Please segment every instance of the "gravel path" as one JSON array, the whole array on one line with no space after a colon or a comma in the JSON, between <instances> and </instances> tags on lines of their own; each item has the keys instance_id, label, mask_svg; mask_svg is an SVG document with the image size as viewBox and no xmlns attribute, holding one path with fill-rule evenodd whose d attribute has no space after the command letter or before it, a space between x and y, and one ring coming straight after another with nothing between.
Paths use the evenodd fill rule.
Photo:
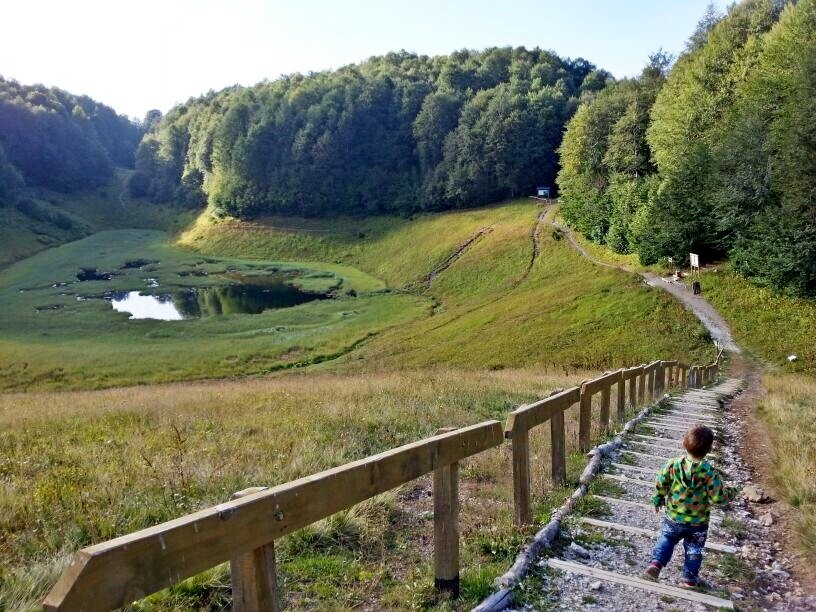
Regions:
<instances>
[{"instance_id":1,"label":"gravel path","mask_svg":"<svg viewBox=\"0 0 816 612\"><path fill-rule=\"evenodd\" d=\"M648 590L550 567L550 558L555 558L625 576L640 578L649 560L655 537L587 524L586 518L657 532L663 516L656 515L649 505L654 474L665 460L648 455L680 456L682 431L660 429L660 424L669 420L691 424L699 420L714 426L719 434L712 461L727 475L728 482L742 486L748 482L748 472L735 452L727 401L740 392L741 381L731 379L704 390L690 390L666 401L633 433L627 436L624 448L607 460L591 488L593 494L582 510L567 522L557 545L538 561L536 568L517 589L518 609L657 611L710 609L706 604L687 600L680 596L655 593ZM699 592L727 600L738 609L808 610L816 609L785 569L785 558L776 558L776 551L757 515L757 506L740 499L731 503L725 512L717 509L713 514L707 543L731 548L725 552L707 549L700 576L709 586ZM659 585L678 586L683 555L681 545L661 575ZM621 475L631 481L617 480Z\"/></svg>"}]
</instances>

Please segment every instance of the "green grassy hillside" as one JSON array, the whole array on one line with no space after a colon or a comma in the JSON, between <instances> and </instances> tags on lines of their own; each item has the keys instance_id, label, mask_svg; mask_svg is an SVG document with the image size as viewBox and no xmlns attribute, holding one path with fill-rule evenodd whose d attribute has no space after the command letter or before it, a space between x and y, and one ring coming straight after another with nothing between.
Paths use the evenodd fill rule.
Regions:
<instances>
[{"instance_id":1,"label":"green grassy hillside","mask_svg":"<svg viewBox=\"0 0 816 612\"><path fill-rule=\"evenodd\" d=\"M713 356L707 336L693 317L663 293L647 287L632 275L590 264L538 219L542 209L527 200L480 209L407 218L391 217L334 220L265 219L250 223L201 218L173 244L169 233L153 230L109 230L35 255L0 271L0 380L7 390L0 402L0 609L24 608L38 602L77 548L223 501L243 486L279 483L429 435L441 426L471 424L487 418L503 418L510 409L614 366L670 356L697 362ZM462 464L462 598L456 605L433 600L427 478L288 537L278 545L282 589L290 606L466 609L489 591L494 577L507 569L525 536L513 528L509 456L501 449ZM261 277L272 270L300 272L291 282L312 290L334 290L336 297L254 315L232 315L177 321L129 320L103 300L75 298L108 290L173 291L179 287L218 285L236 277ZM222 565L136 607L151 610L189 610L229 605L228 573ZM544 470L534 471L536 516L543 519L563 491L552 492ZM584 461L577 452L576 409L566 414L572 480ZM116 273L110 280L75 282L81 266ZM549 437L544 428L531 437L533 457L547 457ZM200 377L230 377L273 371L273 376L192 382ZM136 384L142 386L95 390L80 389ZM147 287L147 278L158 279L159 288Z\"/></svg>"},{"instance_id":2,"label":"green grassy hillside","mask_svg":"<svg viewBox=\"0 0 816 612\"><path fill-rule=\"evenodd\" d=\"M132 228L159 229L173 232L180 230L193 220L193 213L173 206L155 204L143 199L132 199L127 194L125 183L129 174L127 170L119 169L110 184L68 195L44 189L28 190L25 198L15 206L0 206L0 267L13 263L40 251L85 237L95 232L111 229L127 229Z\"/></svg>"},{"instance_id":3,"label":"green grassy hillside","mask_svg":"<svg viewBox=\"0 0 816 612\"><path fill-rule=\"evenodd\" d=\"M262 373L319 363L321 368L360 370L417 368L440 365L489 369L525 366L601 369L669 356L698 361L711 356L707 336L695 319L667 296L644 286L635 276L591 265L543 228L533 234L540 208L526 200L478 210L421 216L411 220L393 217L329 222L293 220L281 230L282 220L251 224L201 220L171 247L166 233L144 230L107 231L36 255L0 272L0 293L8 307L0 314L0 383L5 389L85 388ZM300 282L326 282L337 297L255 315L233 315L177 321L129 320L126 314L113 311L105 300L77 300L112 290L173 291L180 288L230 282L230 274L256 274L288 267L306 270ZM76 282L76 273L85 266L116 273L110 281ZM156 261L140 270L123 270L127 260ZM156 277L160 287L148 290L145 280ZM177 247L195 247L199 255Z\"/></svg>"},{"instance_id":4,"label":"green grassy hillside","mask_svg":"<svg viewBox=\"0 0 816 612\"><path fill-rule=\"evenodd\" d=\"M393 288L404 287L435 300L434 315L391 329L342 361L348 368L419 367L443 363L469 367L508 367L524 365L599 368L644 361L669 354L694 361L709 357L707 335L694 317L661 292L649 289L633 275L595 266L577 255L569 245L554 238L549 228L536 223L540 207L529 199L478 210L419 216L409 220L397 217L334 220L264 219L251 223L229 220L220 222L204 217L180 237L179 244L209 255L249 254L270 259L289 255L304 260L328 260L350 265L383 279ZM443 272L424 285L421 278L483 229L487 229ZM533 259L533 228L538 256Z\"/></svg>"}]
</instances>

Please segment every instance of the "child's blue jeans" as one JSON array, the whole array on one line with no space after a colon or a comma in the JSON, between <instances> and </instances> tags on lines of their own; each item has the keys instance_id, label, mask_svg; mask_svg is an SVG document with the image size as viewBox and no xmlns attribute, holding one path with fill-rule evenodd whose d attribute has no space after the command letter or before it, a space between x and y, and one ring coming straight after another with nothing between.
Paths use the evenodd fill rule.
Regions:
<instances>
[{"instance_id":1,"label":"child's blue jeans","mask_svg":"<svg viewBox=\"0 0 816 612\"><path fill-rule=\"evenodd\" d=\"M698 526L683 525L664 516L661 532L652 553L652 561L658 563L661 567L665 567L671 559L675 547L682 539L685 556L682 571L683 580L697 584L699 571L702 563L703 548L707 537L708 525Z\"/></svg>"}]
</instances>

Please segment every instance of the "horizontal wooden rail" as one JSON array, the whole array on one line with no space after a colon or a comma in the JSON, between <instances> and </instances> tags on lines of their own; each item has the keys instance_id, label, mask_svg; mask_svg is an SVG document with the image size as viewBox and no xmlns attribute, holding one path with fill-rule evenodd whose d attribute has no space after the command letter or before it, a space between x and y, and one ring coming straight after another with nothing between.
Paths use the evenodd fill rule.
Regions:
<instances>
[{"instance_id":1,"label":"horizontal wooden rail","mask_svg":"<svg viewBox=\"0 0 816 612\"><path fill-rule=\"evenodd\" d=\"M505 438L499 421L489 421L429 438L271 488L152 527L80 550L44 601L44 610L94 611L118 608L228 560L262 548L278 538L360 502L428 473L454 464L460 460L501 444Z\"/></svg>"},{"instance_id":2,"label":"horizontal wooden rail","mask_svg":"<svg viewBox=\"0 0 816 612\"><path fill-rule=\"evenodd\" d=\"M532 404L522 406L510 413L505 428L505 436L512 440L514 499L514 517L517 525L525 525L531 523L531 489L529 439L529 430L550 420L551 429L551 470L553 483L560 485L566 483L566 441L563 412L580 400L580 387L573 387Z\"/></svg>"}]
</instances>

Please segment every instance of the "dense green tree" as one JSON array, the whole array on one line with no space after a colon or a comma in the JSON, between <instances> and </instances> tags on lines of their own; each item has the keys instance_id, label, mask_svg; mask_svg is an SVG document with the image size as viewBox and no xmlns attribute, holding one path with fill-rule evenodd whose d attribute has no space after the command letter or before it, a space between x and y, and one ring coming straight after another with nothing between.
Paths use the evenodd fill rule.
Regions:
<instances>
[{"instance_id":1,"label":"dense green tree","mask_svg":"<svg viewBox=\"0 0 816 612\"><path fill-rule=\"evenodd\" d=\"M714 150L714 189L712 195L721 233L727 238L736 267L746 275L777 290L806 295L816 295L816 101L816 1L801 0L786 7L778 22L762 41L761 52L755 66L736 92L736 102L721 124Z\"/></svg>"},{"instance_id":2,"label":"dense green tree","mask_svg":"<svg viewBox=\"0 0 816 612\"><path fill-rule=\"evenodd\" d=\"M647 203L650 190L654 185L654 169L646 136L651 108L664 79L671 58L661 51L651 57L649 63L637 79L626 79L612 83L597 94L585 96L583 102L568 125L560 150L561 169L558 176L563 216L569 223L594 240L608 244L620 252L630 252L634 239L632 225L640 209Z\"/></svg>"},{"instance_id":3,"label":"dense green tree","mask_svg":"<svg viewBox=\"0 0 816 612\"><path fill-rule=\"evenodd\" d=\"M29 187L45 187L66 192L102 184L111 177L114 165L132 166L135 148L141 136L139 125L117 114L111 109L85 96L76 96L56 88L47 88L41 85L27 86L0 77L0 143L10 164L20 173Z\"/></svg>"},{"instance_id":4,"label":"dense green tree","mask_svg":"<svg viewBox=\"0 0 816 612\"><path fill-rule=\"evenodd\" d=\"M171 110L160 122L152 123L139 148L131 190L157 200L174 199L193 203L205 201L216 210L241 217L265 212L310 215L404 212L476 205L531 191L538 184L552 184L557 168L557 149L565 123L575 109L578 96L600 90L610 76L584 60L566 60L540 49L498 48L479 52L464 50L442 57L419 56L405 52L391 53L331 72L290 76L248 88L233 88L190 101Z\"/></svg>"},{"instance_id":5,"label":"dense green tree","mask_svg":"<svg viewBox=\"0 0 816 612\"><path fill-rule=\"evenodd\" d=\"M661 180L649 203L635 240L641 259L647 264L665 256L672 256L679 261L686 260L690 251L697 252L708 258L720 256L727 251L727 241L717 223L712 198L713 148L717 141L718 126L734 102L736 92L757 61L762 47L761 40L778 18L780 6L775 0L747 0L731 7L727 16L709 26L705 38L690 45L690 50L677 60L655 102L648 131L648 140Z\"/></svg>"},{"instance_id":6,"label":"dense green tree","mask_svg":"<svg viewBox=\"0 0 816 612\"><path fill-rule=\"evenodd\" d=\"M8 159L1 144L0 146L0 207L6 207L14 204L17 200L18 194L24 185L23 180L19 172L11 163Z\"/></svg>"},{"instance_id":7,"label":"dense green tree","mask_svg":"<svg viewBox=\"0 0 816 612\"><path fill-rule=\"evenodd\" d=\"M653 63L637 81L619 81L585 98L569 124L560 150L562 167L559 177L565 219L588 236L620 251L635 250L646 264L670 255L681 262L691 250L708 259L728 254L739 272L759 283L796 295L816 295L816 66L816 1L747 0L732 6L724 17L709 8L685 50L662 84L667 58Z\"/></svg>"}]
</instances>

